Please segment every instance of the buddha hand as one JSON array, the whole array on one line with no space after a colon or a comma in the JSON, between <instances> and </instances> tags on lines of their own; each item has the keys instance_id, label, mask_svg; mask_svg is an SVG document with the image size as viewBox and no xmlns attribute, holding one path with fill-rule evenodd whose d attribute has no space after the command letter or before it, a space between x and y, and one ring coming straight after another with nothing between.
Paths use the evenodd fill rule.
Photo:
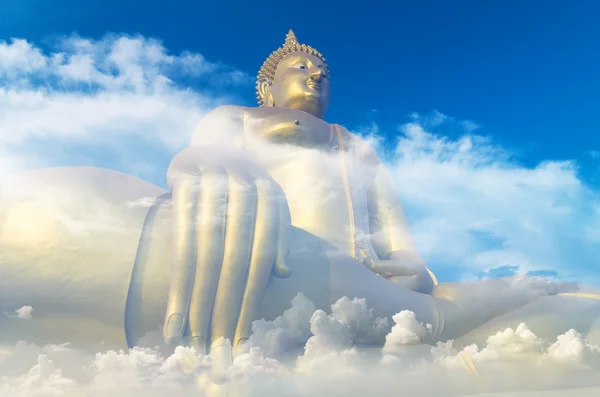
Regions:
<instances>
[{"instance_id":1,"label":"buddha hand","mask_svg":"<svg viewBox=\"0 0 600 397\"><path fill-rule=\"evenodd\" d=\"M174 235L174 248L171 266L171 279L163 335L168 345L189 344L204 353L209 345L214 366L225 366L250 335L252 322L256 319L262 297L272 274L282 279L291 274L284 262L286 254L286 235L290 227L290 217L286 199L279 185L245 152L220 146L203 145L188 148L177 155L171 164L167 175L168 185L172 192Z\"/></svg>"},{"instance_id":2,"label":"buddha hand","mask_svg":"<svg viewBox=\"0 0 600 397\"><path fill-rule=\"evenodd\" d=\"M389 259L381 260L374 260L373 266L372 270L381 276L386 278L390 281L400 285L408 289L418 292L429 294L431 293L436 283L431 274L426 267L424 262L416 252L410 251L394 251L389 255Z\"/></svg>"}]
</instances>

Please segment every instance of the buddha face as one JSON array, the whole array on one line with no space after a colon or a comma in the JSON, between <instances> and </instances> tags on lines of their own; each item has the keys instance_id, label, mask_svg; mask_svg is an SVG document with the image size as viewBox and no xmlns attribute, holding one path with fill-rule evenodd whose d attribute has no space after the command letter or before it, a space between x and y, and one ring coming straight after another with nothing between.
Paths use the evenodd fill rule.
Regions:
<instances>
[{"instance_id":1,"label":"buddha face","mask_svg":"<svg viewBox=\"0 0 600 397\"><path fill-rule=\"evenodd\" d=\"M323 117L328 107L330 96L330 86L327 68L319 58L313 55L302 52L294 52L287 55L280 60L270 87L270 93L273 106L305 111L319 118Z\"/></svg>"}]
</instances>

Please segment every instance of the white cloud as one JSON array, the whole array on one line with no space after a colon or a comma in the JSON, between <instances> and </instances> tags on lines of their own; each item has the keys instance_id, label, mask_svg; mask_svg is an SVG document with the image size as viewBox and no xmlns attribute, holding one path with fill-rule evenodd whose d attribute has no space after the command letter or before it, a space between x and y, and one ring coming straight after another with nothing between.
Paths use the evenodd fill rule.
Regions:
<instances>
[{"instance_id":1,"label":"white cloud","mask_svg":"<svg viewBox=\"0 0 600 397\"><path fill-rule=\"evenodd\" d=\"M196 392L196 375L210 366L209 357L196 354L193 350L181 347L177 348L172 355L166 358L156 351L151 349L134 348L128 352L109 351L96 353L80 350L74 350L67 346L48 345L43 347L20 342L0 356L0 394L15 396L100 396L110 394L117 396L166 396L175 392L192 393ZM26 369L28 363L33 363L30 369Z\"/></svg>"},{"instance_id":2,"label":"white cloud","mask_svg":"<svg viewBox=\"0 0 600 397\"><path fill-rule=\"evenodd\" d=\"M292 301L292 307L284 312L281 316L272 321L258 320L253 323L253 334L249 342L261 349L261 352L269 357L273 357L285 362L292 362L298 357L296 365L298 370L309 374L320 371L322 366L329 367L334 364L342 373L346 369L354 372L353 363L361 360L362 354L352 347L356 344L381 345L390 329L389 319L375 318L364 299L356 299L341 298L331 307L332 311L328 314L321 310L315 310L314 304L300 293Z\"/></svg>"},{"instance_id":3,"label":"white cloud","mask_svg":"<svg viewBox=\"0 0 600 397\"><path fill-rule=\"evenodd\" d=\"M47 59L38 48L34 47L25 40L19 39L12 41L12 43L0 42L0 77L3 76L12 79L20 75L36 72L44 68L47 63Z\"/></svg>"},{"instance_id":4,"label":"white cloud","mask_svg":"<svg viewBox=\"0 0 600 397\"><path fill-rule=\"evenodd\" d=\"M14 311L16 313L18 318L21 319L27 320L32 318L33 308L30 306L24 306Z\"/></svg>"},{"instance_id":5,"label":"white cloud","mask_svg":"<svg viewBox=\"0 0 600 397\"><path fill-rule=\"evenodd\" d=\"M267 356L280 359L281 352L287 352L293 354L303 349L304 345L310 336L310 324L311 318L316 309L313 303L302 294L298 294L291 302L291 307L273 321L267 321L263 319L255 321L252 326L252 335L250 341L252 345L260 347Z\"/></svg>"},{"instance_id":6,"label":"white cloud","mask_svg":"<svg viewBox=\"0 0 600 397\"><path fill-rule=\"evenodd\" d=\"M61 369L56 368L55 363L43 354L38 356L37 360L37 364L32 367L27 373L18 377L12 381L10 387L5 383L0 389L17 396L57 396L61 395L66 391L70 391L75 383L72 379L63 377Z\"/></svg>"},{"instance_id":7,"label":"white cloud","mask_svg":"<svg viewBox=\"0 0 600 397\"><path fill-rule=\"evenodd\" d=\"M547 354L549 359L556 363L561 363L598 369L600 366L600 348L587 343L582 335L573 328L566 333L558 337L556 342L549 347Z\"/></svg>"},{"instance_id":8,"label":"white cloud","mask_svg":"<svg viewBox=\"0 0 600 397\"><path fill-rule=\"evenodd\" d=\"M431 118L413 114L413 121L400 127L400 135L392 155L380 147L397 182L419 250L432 267L443 272L447 269L452 269L465 280L483 276L530 272L572 280L600 286L600 279L596 271L596 260L599 254L600 196L597 190L579 179L577 162L569 160L547 160L533 166L524 166L514 152L496 144L488 137L472 133L475 127L470 123L458 122L437 113ZM447 137L446 132L451 132L456 138Z\"/></svg>"},{"instance_id":9,"label":"white cloud","mask_svg":"<svg viewBox=\"0 0 600 397\"><path fill-rule=\"evenodd\" d=\"M373 318L363 300L341 299L332 306L331 313L313 309L310 317L304 312L313 303L299 295L287 313L273 323L255 322L255 330L282 328L281 332L296 335L294 345L304 338L297 360L286 358L286 352L270 350L281 359L270 358L257 344L235 359L228 372L229 381L223 387L208 383L211 365L210 357L198 354L192 349L179 347L168 357L154 349L136 348L126 351L110 351L96 352L74 349L69 344L40 346L23 342L0 348L0 395L21 396L124 396L217 395L211 393L228 391L240 396L313 396L317 395L346 396L376 395L389 397L400 395L445 397L471 395L480 392L491 395L521 396L525 397L554 396L556 390L568 391L570 395L592 397L600 388L597 366L600 348L589 344L582 335L571 329L554 341L540 340L524 323L515 329L507 329L490 336L484 346L455 347L452 341L432 346L416 344L429 332L427 325L417 322L412 312L402 312L394 316L395 326L386 335L386 348L371 347L366 339L359 343L360 336L381 328L382 319ZM309 328L309 332L300 337L298 332ZM291 345L286 342L279 345L282 350Z\"/></svg>"},{"instance_id":10,"label":"white cloud","mask_svg":"<svg viewBox=\"0 0 600 397\"><path fill-rule=\"evenodd\" d=\"M387 334L383 350L384 353L389 354L393 354L405 347L408 346L420 344L431 331L431 325L419 323L416 319L415 313L408 311L403 311L393 316L393 320L395 324L392 328L391 332Z\"/></svg>"},{"instance_id":11,"label":"white cloud","mask_svg":"<svg viewBox=\"0 0 600 397\"><path fill-rule=\"evenodd\" d=\"M451 370L468 369L479 378L483 380L488 391L550 390L552 389L597 386L597 373L599 353L599 346L591 345L576 330L571 330L560 336L553 342L540 339L528 329L527 324L521 324L515 329L509 328L489 337L485 346L481 349L475 345L467 346L460 352L455 349L451 342L438 344L432 351L434 359L432 363Z\"/></svg>"},{"instance_id":12,"label":"white cloud","mask_svg":"<svg viewBox=\"0 0 600 397\"><path fill-rule=\"evenodd\" d=\"M22 306L22 307L15 310L14 313L5 313L6 316L10 318L14 318L22 320L28 320L32 319L32 316L33 310L32 306Z\"/></svg>"},{"instance_id":13,"label":"white cloud","mask_svg":"<svg viewBox=\"0 0 600 397\"><path fill-rule=\"evenodd\" d=\"M73 36L61 38L50 48L42 48L24 40L0 41L0 158L0 176L23 169L52 165L97 165L132 173L162 183L164 179L164 168L173 155L188 144L195 124L204 112L226 101L232 87L251 81L246 74L225 65L207 61L201 54L186 52L171 55L159 40L144 37L110 34L98 40ZM198 89L190 90L189 83Z\"/></svg>"}]
</instances>

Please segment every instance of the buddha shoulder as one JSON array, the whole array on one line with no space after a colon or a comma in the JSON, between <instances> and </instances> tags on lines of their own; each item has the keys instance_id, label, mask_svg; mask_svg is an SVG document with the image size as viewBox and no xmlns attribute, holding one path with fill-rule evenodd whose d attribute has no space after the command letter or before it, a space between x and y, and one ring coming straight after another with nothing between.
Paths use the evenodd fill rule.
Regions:
<instances>
[{"instance_id":1,"label":"buddha shoulder","mask_svg":"<svg viewBox=\"0 0 600 397\"><path fill-rule=\"evenodd\" d=\"M212 110L202 117L195 127L190 146L223 144L229 146L237 146L242 144L244 133L244 116L247 110L245 107L231 105L221 106Z\"/></svg>"},{"instance_id":2,"label":"buddha shoulder","mask_svg":"<svg viewBox=\"0 0 600 397\"><path fill-rule=\"evenodd\" d=\"M328 142L330 141L330 126L327 122L308 113L300 110L274 107L260 107L256 108L247 108L245 115L245 124L248 134L253 137L257 137L275 142L294 144L302 146L313 146Z\"/></svg>"}]
</instances>

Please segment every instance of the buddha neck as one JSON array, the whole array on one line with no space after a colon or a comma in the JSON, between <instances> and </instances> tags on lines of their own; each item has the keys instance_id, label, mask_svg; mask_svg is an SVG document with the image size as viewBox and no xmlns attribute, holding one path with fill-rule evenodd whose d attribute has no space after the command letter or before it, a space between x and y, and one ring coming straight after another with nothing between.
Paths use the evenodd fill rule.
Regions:
<instances>
[{"instance_id":1,"label":"buddha neck","mask_svg":"<svg viewBox=\"0 0 600 397\"><path fill-rule=\"evenodd\" d=\"M266 143L281 144L307 148L319 148L326 147L333 141L332 136L332 129L330 124L306 112L299 110L283 108L267 107L262 107L253 109L247 113L244 122L245 135L250 138L258 137L262 141Z\"/></svg>"}]
</instances>

